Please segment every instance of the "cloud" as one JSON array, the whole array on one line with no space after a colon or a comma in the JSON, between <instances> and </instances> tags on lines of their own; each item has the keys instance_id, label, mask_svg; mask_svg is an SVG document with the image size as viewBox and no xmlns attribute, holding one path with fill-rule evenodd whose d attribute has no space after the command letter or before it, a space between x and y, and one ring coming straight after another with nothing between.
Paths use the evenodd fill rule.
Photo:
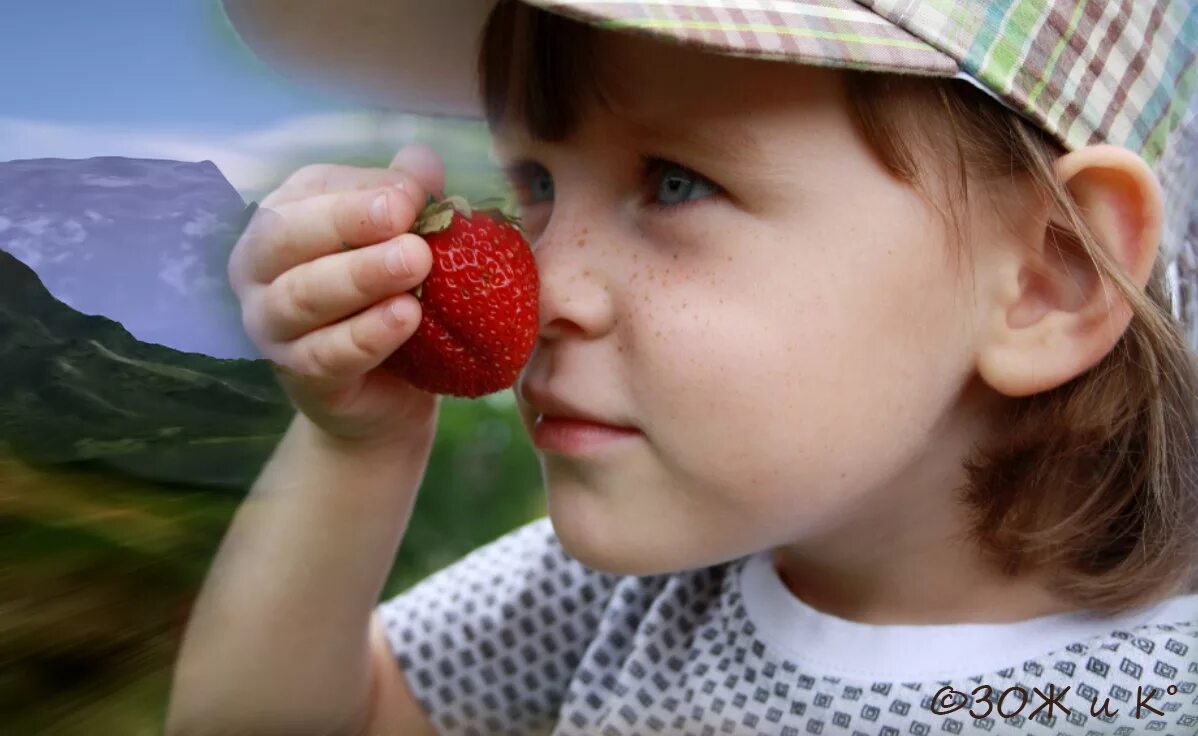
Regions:
<instances>
[{"instance_id":1,"label":"cloud","mask_svg":"<svg viewBox=\"0 0 1198 736\"><path fill-rule=\"evenodd\" d=\"M20 229L38 238L43 238L55 243L69 245L81 243L86 239L87 233L79 221L73 218L69 218L64 221L56 221L45 215L39 215L14 222L9 218L2 218L0 232L10 229Z\"/></svg>"},{"instance_id":2,"label":"cloud","mask_svg":"<svg viewBox=\"0 0 1198 736\"><path fill-rule=\"evenodd\" d=\"M62 245L75 245L84 241L87 236L87 232L79 222L73 218L69 218L64 222L55 223L57 232L52 233L53 240Z\"/></svg>"},{"instance_id":3,"label":"cloud","mask_svg":"<svg viewBox=\"0 0 1198 736\"><path fill-rule=\"evenodd\" d=\"M44 215L34 217L15 223L16 226L35 236L40 236L44 234L47 228L51 223L50 218Z\"/></svg>"},{"instance_id":4,"label":"cloud","mask_svg":"<svg viewBox=\"0 0 1198 736\"><path fill-rule=\"evenodd\" d=\"M4 242L4 249L32 269L36 269L44 259L42 247L38 239L33 237L14 237Z\"/></svg>"},{"instance_id":5,"label":"cloud","mask_svg":"<svg viewBox=\"0 0 1198 736\"><path fill-rule=\"evenodd\" d=\"M103 176L101 177L84 177L81 182L86 185L113 188L127 187L138 183L126 178L111 176Z\"/></svg>"},{"instance_id":6,"label":"cloud","mask_svg":"<svg viewBox=\"0 0 1198 736\"><path fill-rule=\"evenodd\" d=\"M260 199L297 168L309 162L389 156L405 144L416 139L420 129L420 119L400 114L365 111L298 116L284 119L267 126L228 133L171 131L91 123L63 123L0 115L0 161L48 157L61 158L89 158L95 156L120 156L197 162L211 159L246 201ZM121 186L117 179L95 179L88 183L100 186Z\"/></svg>"},{"instance_id":7,"label":"cloud","mask_svg":"<svg viewBox=\"0 0 1198 736\"><path fill-rule=\"evenodd\" d=\"M190 283L186 273L197 259L195 255L189 255L181 259L164 257L160 259L159 277L180 294L186 295L189 291Z\"/></svg>"},{"instance_id":8,"label":"cloud","mask_svg":"<svg viewBox=\"0 0 1198 736\"><path fill-rule=\"evenodd\" d=\"M203 265L195 254L190 253L180 258L163 254L159 260L159 270L158 275L160 279L180 294L185 296L221 287L223 283L203 273Z\"/></svg>"},{"instance_id":9,"label":"cloud","mask_svg":"<svg viewBox=\"0 0 1198 736\"><path fill-rule=\"evenodd\" d=\"M189 237L198 238L220 232L225 229L225 223L213 213L201 208L195 212L194 217L183 225L183 233Z\"/></svg>"}]
</instances>

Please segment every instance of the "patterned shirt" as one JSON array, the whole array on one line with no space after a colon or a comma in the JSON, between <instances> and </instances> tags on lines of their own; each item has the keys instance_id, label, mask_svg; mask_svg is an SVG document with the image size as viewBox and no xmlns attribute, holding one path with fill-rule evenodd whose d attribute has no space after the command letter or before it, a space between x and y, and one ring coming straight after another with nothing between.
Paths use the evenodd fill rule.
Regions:
<instances>
[{"instance_id":1,"label":"patterned shirt","mask_svg":"<svg viewBox=\"0 0 1198 736\"><path fill-rule=\"evenodd\" d=\"M900 735L1010 733L1129 736L1144 733L1198 735L1198 594L1175 597L1114 618L1073 612L1006 624L872 625L848 621L815 610L790 593L774 570L768 550L715 566L652 576L621 576L590 570L563 551L546 516L479 548L377 607L389 642L418 702L442 734L526 734L628 736L635 734Z\"/></svg>"}]
</instances>

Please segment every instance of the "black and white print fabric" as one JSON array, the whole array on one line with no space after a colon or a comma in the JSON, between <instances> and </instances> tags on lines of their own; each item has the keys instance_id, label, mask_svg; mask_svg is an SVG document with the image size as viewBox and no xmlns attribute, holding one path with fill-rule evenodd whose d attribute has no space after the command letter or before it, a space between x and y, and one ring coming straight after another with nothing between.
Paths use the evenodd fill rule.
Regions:
<instances>
[{"instance_id":1,"label":"black and white print fabric","mask_svg":"<svg viewBox=\"0 0 1198 736\"><path fill-rule=\"evenodd\" d=\"M788 592L764 552L717 566L649 577L619 576L593 571L571 558L559 545L548 518L540 518L477 550L377 607L391 646L415 696L442 735L631 736L635 734L885 736L1028 733L1049 736L1131 736L1142 734L1198 735L1198 595L1182 596L1114 619L1066 614L1001 625L876 626L846 621L813 610Z\"/></svg>"}]
</instances>

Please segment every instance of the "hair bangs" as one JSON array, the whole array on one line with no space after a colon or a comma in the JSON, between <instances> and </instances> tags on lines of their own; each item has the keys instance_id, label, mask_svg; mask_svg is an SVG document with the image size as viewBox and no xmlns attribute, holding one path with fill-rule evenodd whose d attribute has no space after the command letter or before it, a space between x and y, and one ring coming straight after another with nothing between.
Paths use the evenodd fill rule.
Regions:
<instances>
[{"instance_id":1,"label":"hair bangs","mask_svg":"<svg viewBox=\"0 0 1198 736\"><path fill-rule=\"evenodd\" d=\"M595 65L594 42L595 30L587 24L539 9L515 0L501 0L495 7L482 32L479 59L479 86L487 124L493 130L504 124L522 125L534 139L552 142L564 140L576 130L588 100L604 101Z\"/></svg>"}]
</instances>

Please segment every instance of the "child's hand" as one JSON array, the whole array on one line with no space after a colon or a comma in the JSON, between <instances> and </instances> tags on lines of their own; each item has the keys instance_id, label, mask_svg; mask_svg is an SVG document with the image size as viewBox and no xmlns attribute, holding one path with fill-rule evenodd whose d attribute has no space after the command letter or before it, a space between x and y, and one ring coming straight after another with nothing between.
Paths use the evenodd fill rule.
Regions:
<instances>
[{"instance_id":1,"label":"child's hand","mask_svg":"<svg viewBox=\"0 0 1198 736\"><path fill-rule=\"evenodd\" d=\"M273 364L281 384L299 411L333 438L372 445L424 437L434 429L438 398L377 367L413 334L422 316L420 302L409 292L428 276L433 256L423 238L409 232L429 193L441 191L444 179L444 163L425 146L410 146L397 155L388 169L318 164L301 168L265 198L231 253L227 269L231 285L239 299L246 333Z\"/></svg>"}]
</instances>

